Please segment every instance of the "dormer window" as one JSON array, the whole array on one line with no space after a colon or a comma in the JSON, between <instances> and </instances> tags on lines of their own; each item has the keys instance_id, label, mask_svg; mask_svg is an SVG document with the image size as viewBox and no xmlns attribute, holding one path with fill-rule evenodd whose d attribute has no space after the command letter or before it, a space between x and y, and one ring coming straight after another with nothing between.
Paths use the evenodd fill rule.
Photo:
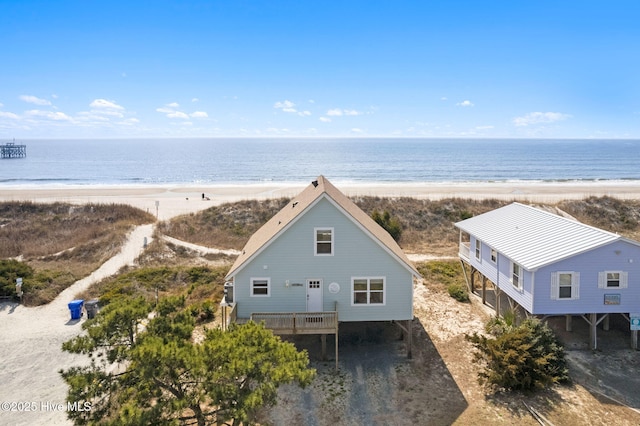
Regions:
<instances>
[{"instance_id":1,"label":"dormer window","mask_svg":"<svg viewBox=\"0 0 640 426\"><path fill-rule=\"evenodd\" d=\"M334 254L333 243L334 243L333 238L334 232L333 228L314 228L314 235L315 255L320 256L331 256Z\"/></svg>"}]
</instances>

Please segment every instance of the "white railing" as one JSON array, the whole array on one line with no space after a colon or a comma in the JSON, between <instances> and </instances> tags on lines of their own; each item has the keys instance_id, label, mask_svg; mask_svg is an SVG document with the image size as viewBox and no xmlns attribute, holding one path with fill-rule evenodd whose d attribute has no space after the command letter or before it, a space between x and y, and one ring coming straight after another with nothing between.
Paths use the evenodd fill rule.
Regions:
<instances>
[{"instance_id":1,"label":"white railing","mask_svg":"<svg viewBox=\"0 0 640 426\"><path fill-rule=\"evenodd\" d=\"M275 332L290 333L294 334L299 333L312 333L316 331L324 331L337 329L337 312L330 311L328 312L308 312L276 313L253 313L250 318L255 322L264 322L266 328L273 330Z\"/></svg>"}]
</instances>

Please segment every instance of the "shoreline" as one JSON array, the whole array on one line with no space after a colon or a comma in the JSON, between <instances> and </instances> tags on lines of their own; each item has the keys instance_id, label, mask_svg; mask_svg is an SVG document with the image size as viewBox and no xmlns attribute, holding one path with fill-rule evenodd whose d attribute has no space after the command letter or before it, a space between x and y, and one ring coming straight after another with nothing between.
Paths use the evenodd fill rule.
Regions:
<instances>
[{"instance_id":1,"label":"shoreline","mask_svg":"<svg viewBox=\"0 0 640 426\"><path fill-rule=\"evenodd\" d=\"M308 183L273 182L242 184L191 184L126 186L120 185L86 185L24 186L0 185L0 201L63 202L74 204L106 204L117 203L128 204L157 215L158 219L165 220L179 215L193 213L219 204L244 200L294 197L306 187ZM591 196L610 196L622 199L640 199L640 181L582 181L560 182L514 181L510 182L467 182L461 183L439 182L405 183L366 182L334 183L336 187L348 196L373 196L394 198L405 197L435 200L447 198L494 199L525 202L554 203L569 199L582 199Z\"/></svg>"}]
</instances>

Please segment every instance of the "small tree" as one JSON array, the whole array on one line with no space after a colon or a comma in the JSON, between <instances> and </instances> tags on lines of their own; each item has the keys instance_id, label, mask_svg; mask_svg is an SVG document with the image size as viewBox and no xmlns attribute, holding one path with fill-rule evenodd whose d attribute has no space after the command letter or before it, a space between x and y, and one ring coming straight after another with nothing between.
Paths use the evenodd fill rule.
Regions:
<instances>
[{"instance_id":1,"label":"small tree","mask_svg":"<svg viewBox=\"0 0 640 426\"><path fill-rule=\"evenodd\" d=\"M373 220L385 229L392 237L395 241L399 241L402 233L402 226L399 221L396 217L392 217L390 213L386 210L382 214L376 210L374 210L371 216Z\"/></svg>"},{"instance_id":2,"label":"small tree","mask_svg":"<svg viewBox=\"0 0 640 426\"><path fill-rule=\"evenodd\" d=\"M95 318L85 323L86 334L64 343L63 349L70 352L89 354L92 358L91 366L75 367L60 373L69 386L68 401L86 401L92 403L90 411L69 411L68 416L77 424L125 425L144 424L210 424L214 422L251 423L253 414L257 408L274 404L278 386L295 381L304 387L315 377L315 370L308 368L308 356L306 352L298 352L293 344L284 342L261 325L250 322L244 325L232 327L227 333L217 330L208 331L202 343L195 343L192 338L195 322L190 310L184 306L185 297L173 297L162 300L153 315L149 315L152 307L142 300L122 300L107 306Z\"/></svg>"},{"instance_id":3,"label":"small tree","mask_svg":"<svg viewBox=\"0 0 640 426\"><path fill-rule=\"evenodd\" d=\"M541 388L552 384L564 382L569 379L564 350L547 324L533 318L526 319L520 325L498 318L494 318L487 323L487 331L490 337L476 334L465 336L476 348L474 359L483 363L485 368L479 374L479 383L484 384L489 384L510 389L525 390L535 388Z\"/></svg>"}]
</instances>

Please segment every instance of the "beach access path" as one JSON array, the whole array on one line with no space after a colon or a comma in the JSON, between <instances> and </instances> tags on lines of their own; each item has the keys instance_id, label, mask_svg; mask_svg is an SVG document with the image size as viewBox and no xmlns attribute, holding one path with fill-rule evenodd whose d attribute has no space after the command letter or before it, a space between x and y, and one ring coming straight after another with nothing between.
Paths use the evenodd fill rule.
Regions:
<instances>
[{"instance_id":1,"label":"beach access path","mask_svg":"<svg viewBox=\"0 0 640 426\"><path fill-rule=\"evenodd\" d=\"M86 315L79 320L71 320L67 303L74 299L76 294L84 290L94 283L118 272L122 267L133 263L143 250L145 238L150 243L153 231L153 224L147 224L135 228L129 235L119 254L111 258L90 275L80 280L65 290L53 301L47 305L36 307L28 307L15 303L4 302L0 304L0 373L0 403L4 403L0 419L0 424L23 425L68 425L73 423L66 416L67 404L65 400L67 393L67 387L58 371L87 363L86 355L71 354L61 351L62 343L80 334ZM6 403L12 404L7 411Z\"/></svg>"}]
</instances>

